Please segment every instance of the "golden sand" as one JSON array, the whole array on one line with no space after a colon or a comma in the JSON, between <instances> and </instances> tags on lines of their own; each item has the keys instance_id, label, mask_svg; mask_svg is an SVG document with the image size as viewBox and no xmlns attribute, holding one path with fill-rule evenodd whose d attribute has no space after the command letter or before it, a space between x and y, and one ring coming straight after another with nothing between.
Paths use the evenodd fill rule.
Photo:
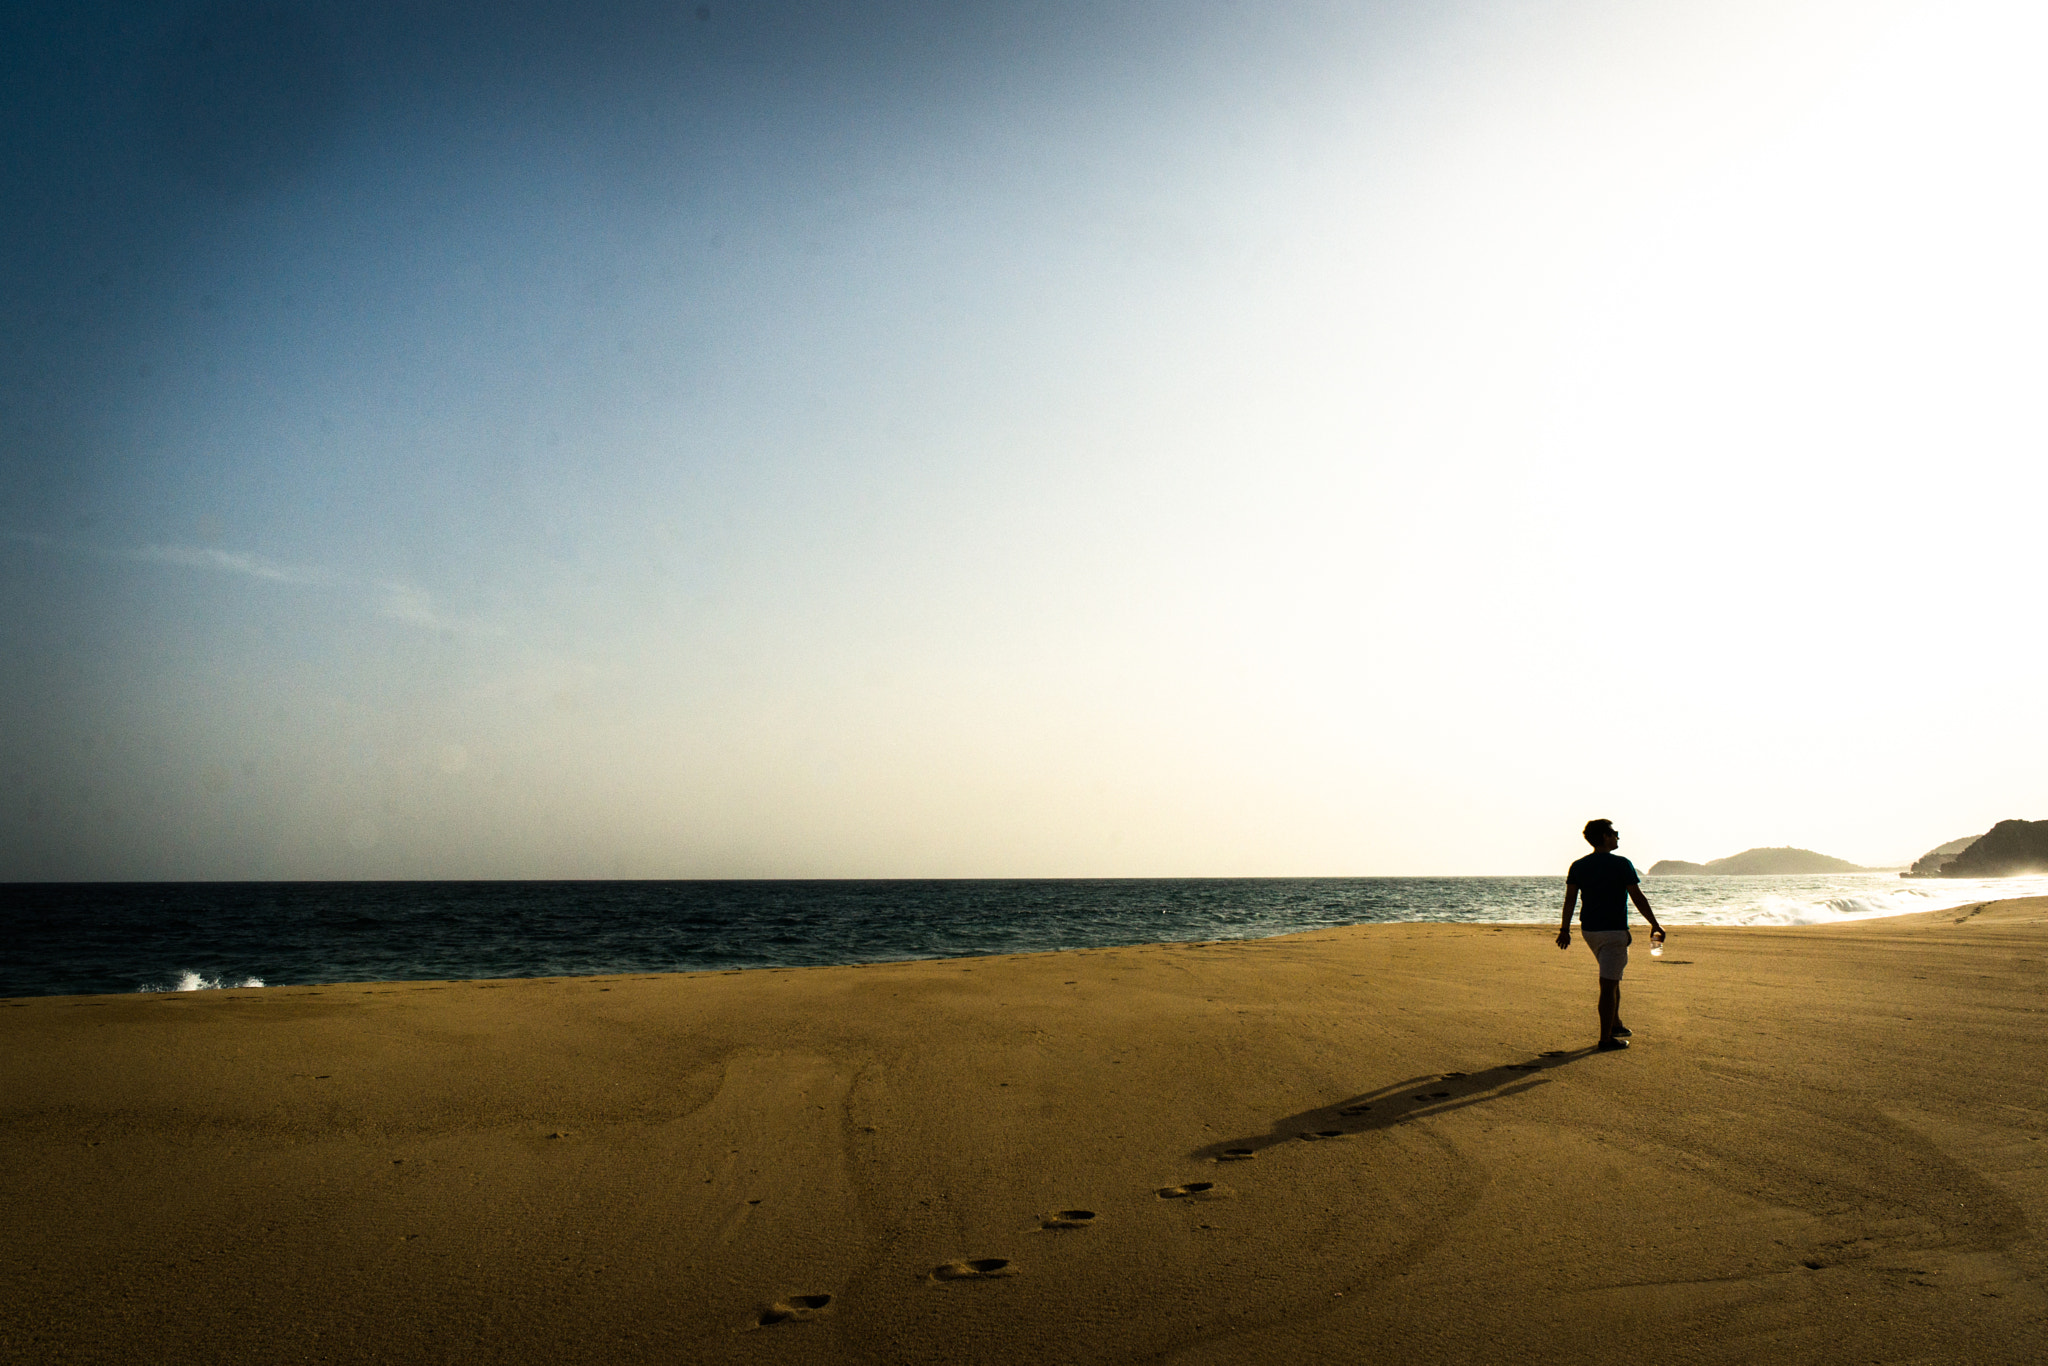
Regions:
<instances>
[{"instance_id":1,"label":"golden sand","mask_svg":"<svg viewBox=\"0 0 2048 1366\"><path fill-rule=\"evenodd\" d=\"M0 1360L33 1362L1811 1362L2048 1361L2048 898L1817 929L1677 929L1662 961L1637 949L1623 997L1634 1049L1596 1054L1592 955L1554 948L1553 928L1386 924L1272 939L843 968L501 982L372 984L17 1001L0 1010Z\"/></svg>"}]
</instances>

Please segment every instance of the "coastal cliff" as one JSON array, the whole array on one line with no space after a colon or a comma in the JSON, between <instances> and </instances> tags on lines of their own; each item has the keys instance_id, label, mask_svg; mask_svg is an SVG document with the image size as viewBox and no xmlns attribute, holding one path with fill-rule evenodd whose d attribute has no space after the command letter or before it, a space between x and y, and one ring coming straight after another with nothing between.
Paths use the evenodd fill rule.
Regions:
<instances>
[{"instance_id":1,"label":"coastal cliff","mask_svg":"<svg viewBox=\"0 0 2048 1366\"><path fill-rule=\"evenodd\" d=\"M2029 874L2048 873L2048 821L2027 821L2014 819L1999 822L1988 832L1941 866L1937 875L1944 877L2002 877Z\"/></svg>"}]
</instances>

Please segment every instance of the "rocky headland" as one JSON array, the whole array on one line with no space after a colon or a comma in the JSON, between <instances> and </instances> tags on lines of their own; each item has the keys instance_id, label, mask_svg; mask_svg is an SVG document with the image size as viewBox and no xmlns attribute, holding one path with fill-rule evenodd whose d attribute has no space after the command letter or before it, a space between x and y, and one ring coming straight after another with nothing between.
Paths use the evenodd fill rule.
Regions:
<instances>
[{"instance_id":1,"label":"rocky headland","mask_svg":"<svg viewBox=\"0 0 2048 1366\"><path fill-rule=\"evenodd\" d=\"M1953 877L1986 878L2048 873L2048 821L2029 821L2015 819L1998 822L1991 830L1971 841L1958 841L1929 852L1902 877ZM1942 860L1945 851L1953 851L1957 843L1964 847Z\"/></svg>"},{"instance_id":2,"label":"rocky headland","mask_svg":"<svg viewBox=\"0 0 2048 1366\"><path fill-rule=\"evenodd\" d=\"M1938 846L1914 862L1901 876L1909 878L1933 877L1939 876L1941 867L1977 841L1982 836L1967 836Z\"/></svg>"}]
</instances>

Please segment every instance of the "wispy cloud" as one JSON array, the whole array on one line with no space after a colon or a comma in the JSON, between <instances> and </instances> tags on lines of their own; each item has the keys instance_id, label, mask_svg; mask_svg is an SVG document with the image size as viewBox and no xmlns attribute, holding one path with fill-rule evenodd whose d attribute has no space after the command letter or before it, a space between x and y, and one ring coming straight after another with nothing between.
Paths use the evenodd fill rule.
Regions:
<instances>
[{"instance_id":1,"label":"wispy cloud","mask_svg":"<svg viewBox=\"0 0 2048 1366\"><path fill-rule=\"evenodd\" d=\"M255 555L231 552L211 547L149 545L137 550L121 552L122 557L146 562L223 571L274 583L315 585L336 583L335 577L324 570L285 565Z\"/></svg>"},{"instance_id":2,"label":"wispy cloud","mask_svg":"<svg viewBox=\"0 0 2048 1366\"><path fill-rule=\"evenodd\" d=\"M136 548L113 548L73 542L38 532L0 530L0 540L44 549L128 561L234 574L266 583L363 589L363 582L322 568L286 564L253 554L231 551L216 547L151 544ZM503 627L452 616L437 608L429 591L401 580L376 580L371 607L381 617L429 630L479 636L505 635Z\"/></svg>"},{"instance_id":3,"label":"wispy cloud","mask_svg":"<svg viewBox=\"0 0 2048 1366\"><path fill-rule=\"evenodd\" d=\"M475 635L502 635L502 628L448 616L437 610L428 591L413 585L396 581L386 581L379 585L381 596L378 611L384 617L434 631L453 632Z\"/></svg>"},{"instance_id":4,"label":"wispy cloud","mask_svg":"<svg viewBox=\"0 0 2048 1366\"><path fill-rule=\"evenodd\" d=\"M233 573L262 581L284 584L325 585L342 581L326 570L283 564L260 556L209 547L151 544L136 548L113 548L72 541L38 532L0 530L0 540L50 550L97 557Z\"/></svg>"}]
</instances>

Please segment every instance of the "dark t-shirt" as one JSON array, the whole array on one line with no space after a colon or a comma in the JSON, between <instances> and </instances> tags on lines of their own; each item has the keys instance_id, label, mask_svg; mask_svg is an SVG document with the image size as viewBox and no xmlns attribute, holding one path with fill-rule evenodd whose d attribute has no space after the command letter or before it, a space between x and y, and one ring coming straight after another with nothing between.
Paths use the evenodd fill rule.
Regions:
<instances>
[{"instance_id":1,"label":"dark t-shirt","mask_svg":"<svg viewBox=\"0 0 2048 1366\"><path fill-rule=\"evenodd\" d=\"M1622 930L1627 928L1628 906L1628 889L1639 884L1639 880L1631 861L1612 852L1595 852L1580 859L1570 866L1567 882L1578 887L1582 894L1581 927L1585 931Z\"/></svg>"}]
</instances>

